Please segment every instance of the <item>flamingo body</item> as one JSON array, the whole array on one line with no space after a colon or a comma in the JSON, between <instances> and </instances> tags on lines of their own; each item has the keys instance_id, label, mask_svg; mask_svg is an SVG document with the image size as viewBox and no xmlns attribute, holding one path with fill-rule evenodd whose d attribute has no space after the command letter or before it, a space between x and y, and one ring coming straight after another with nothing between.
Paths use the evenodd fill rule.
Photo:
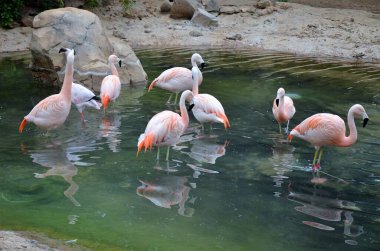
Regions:
<instances>
[{"instance_id":1,"label":"flamingo body","mask_svg":"<svg viewBox=\"0 0 380 251\"><path fill-rule=\"evenodd\" d=\"M272 111L276 121L277 121L280 127L280 133L281 131L281 124L285 122L289 122L287 123L289 124L290 119L295 115L296 110L294 106L293 101L290 97L286 96L285 95L285 91L283 88L279 88L277 92L277 96L275 100L273 102ZM288 131L288 124L287 126L286 131Z\"/></svg>"},{"instance_id":2,"label":"flamingo body","mask_svg":"<svg viewBox=\"0 0 380 251\"><path fill-rule=\"evenodd\" d=\"M19 127L19 131L21 134L27 122L32 122L37 126L44 129L49 130L54 129L62 125L65 121L70 111L71 105L71 87L73 79L74 66L74 50L70 49L62 48L59 52L65 52L67 59L65 74L63 84L60 93L49 96L41 101L33 108L29 114L25 116Z\"/></svg>"},{"instance_id":3,"label":"flamingo body","mask_svg":"<svg viewBox=\"0 0 380 251\"><path fill-rule=\"evenodd\" d=\"M99 110L101 106L95 99L97 98L95 94L92 91L81 85L76 83L72 83L71 96L71 100L72 102L76 107L80 113L84 113L83 112L86 107L91 107L96 109Z\"/></svg>"},{"instance_id":4,"label":"flamingo body","mask_svg":"<svg viewBox=\"0 0 380 251\"><path fill-rule=\"evenodd\" d=\"M148 148L150 149L154 146L170 146L174 145L178 142L180 137L184 132L188 125L189 120L187 111L185 106L185 102L186 98L192 95L191 91L187 90L181 94L180 104L181 116L178 114L171 111L163 111L153 116L150 121L149 121L144 133L140 135L138 142L138 147L137 156L142 149L145 148L145 152Z\"/></svg>"},{"instance_id":5,"label":"flamingo body","mask_svg":"<svg viewBox=\"0 0 380 251\"><path fill-rule=\"evenodd\" d=\"M205 123L220 123L224 124L224 128L231 127L228 119L225 114L224 109L221 103L213 96L209 94L200 94L194 95L193 102L194 106L192 110L195 118L202 124Z\"/></svg>"},{"instance_id":6,"label":"flamingo body","mask_svg":"<svg viewBox=\"0 0 380 251\"><path fill-rule=\"evenodd\" d=\"M100 95L102 104L104 108L104 112L106 110L110 101L114 102L119 96L120 95L121 85L120 79L116 68L115 65L118 62L121 67L121 60L115 55L110 55L108 59L110 70L111 68L112 75L109 75L104 78L101 84Z\"/></svg>"}]
</instances>

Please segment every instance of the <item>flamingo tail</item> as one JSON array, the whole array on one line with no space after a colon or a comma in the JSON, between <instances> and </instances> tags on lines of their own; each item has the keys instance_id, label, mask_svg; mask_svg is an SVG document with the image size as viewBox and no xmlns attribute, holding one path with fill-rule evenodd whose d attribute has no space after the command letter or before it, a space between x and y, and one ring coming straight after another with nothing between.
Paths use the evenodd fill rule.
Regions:
<instances>
[{"instance_id":1,"label":"flamingo tail","mask_svg":"<svg viewBox=\"0 0 380 251\"><path fill-rule=\"evenodd\" d=\"M104 108L104 112L106 110L109 104L110 100L109 96L107 95L105 95L101 97L101 101Z\"/></svg>"},{"instance_id":2,"label":"flamingo tail","mask_svg":"<svg viewBox=\"0 0 380 251\"><path fill-rule=\"evenodd\" d=\"M138 149L136 156L137 157L139 153L142 149L143 148L145 149L145 153L148 148L151 150L153 145L154 139L155 138L153 133L151 133L147 135L143 134L141 134L139 138Z\"/></svg>"},{"instance_id":3,"label":"flamingo tail","mask_svg":"<svg viewBox=\"0 0 380 251\"><path fill-rule=\"evenodd\" d=\"M222 120L223 120L223 123L226 130L228 127L231 128L231 126L229 121L227 117L224 113L216 113L216 116Z\"/></svg>"},{"instance_id":4,"label":"flamingo tail","mask_svg":"<svg viewBox=\"0 0 380 251\"><path fill-rule=\"evenodd\" d=\"M27 122L26 118L24 118L19 127L19 133L22 133L25 126Z\"/></svg>"}]
</instances>

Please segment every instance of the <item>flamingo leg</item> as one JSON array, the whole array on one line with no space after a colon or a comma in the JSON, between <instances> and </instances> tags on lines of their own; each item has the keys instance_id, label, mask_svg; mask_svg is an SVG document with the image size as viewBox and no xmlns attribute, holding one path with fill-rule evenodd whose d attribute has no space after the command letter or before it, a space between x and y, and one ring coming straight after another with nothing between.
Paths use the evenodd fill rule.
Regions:
<instances>
[{"instance_id":1,"label":"flamingo leg","mask_svg":"<svg viewBox=\"0 0 380 251\"><path fill-rule=\"evenodd\" d=\"M319 155L318 160L316 166L317 170L321 169L320 168L320 163L322 156L324 148L321 148L319 152Z\"/></svg>"},{"instance_id":2,"label":"flamingo leg","mask_svg":"<svg viewBox=\"0 0 380 251\"><path fill-rule=\"evenodd\" d=\"M288 134L289 133L288 128L289 128L289 124L290 120L287 121L286 134Z\"/></svg>"},{"instance_id":3,"label":"flamingo leg","mask_svg":"<svg viewBox=\"0 0 380 251\"><path fill-rule=\"evenodd\" d=\"M180 93L176 93L174 104L174 105L177 104L178 94Z\"/></svg>"},{"instance_id":4,"label":"flamingo leg","mask_svg":"<svg viewBox=\"0 0 380 251\"><path fill-rule=\"evenodd\" d=\"M320 149L319 147L316 147L316 149L313 160L312 167L312 171L314 174L316 167L316 165L315 165L318 154L318 153Z\"/></svg>"},{"instance_id":5,"label":"flamingo leg","mask_svg":"<svg viewBox=\"0 0 380 251\"><path fill-rule=\"evenodd\" d=\"M170 160L169 159L170 146L168 146L166 156L166 161Z\"/></svg>"},{"instance_id":6,"label":"flamingo leg","mask_svg":"<svg viewBox=\"0 0 380 251\"><path fill-rule=\"evenodd\" d=\"M280 122L279 124L278 122L280 134L282 135L282 130Z\"/></svg>"},{"instance_id":7,"label":"flamingo leg","mask_svg":"<svg viewBox=\"0 0 380 251\"><path fill-rule=\"evenodd\" d=\"M158 146L157 149L158 147L156 160L158 161L159 159L160 152L160 148Z\"/></svg>"},{"instance_id":8,"label":"flamingo leg","mask_svg":"<svg viewBox=\"0 0 380 251\"><path fill-rule=\"evenodd\" d=\"M212 123L210 123L210 133L212 131L213 127L212 128Z\"/></svg>"},{"instance_id":9,"label":"flamingo leg","mask_svg":"<svg viewBox=\"0 0 380 251\"><path fill-rule=\"evenodd\" d=\"M84 116L83 112L80 112L82 125L83 129L85 127L85 123Z\"/></svg>"},{"instance_id":10,"label":"flamingo leg","mask_svg":"<svg viewBox=\"0 0 380 251\"><path fill-rule=\"evenodd\" d=\"M169 98L167 102L166 103L170 104L170 102L172 98L173 94L171 93Z\"/></svg>"}]
</instances>

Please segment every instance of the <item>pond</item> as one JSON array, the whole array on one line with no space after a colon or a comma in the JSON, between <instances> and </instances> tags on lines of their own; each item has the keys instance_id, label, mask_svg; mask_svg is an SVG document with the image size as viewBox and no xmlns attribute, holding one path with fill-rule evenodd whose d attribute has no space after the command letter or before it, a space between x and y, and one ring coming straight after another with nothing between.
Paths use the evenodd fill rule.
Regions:
<instances>
[{"instance_id":1,"label":"pond","mask_svg":"<svg viewBox=\"0 0 380 251\"><path fill-rule=\"evenodd\" d=\"M106 113L89 109L85 111L86 127L82 128L80 116L74 106L64 125L48 134L29 123L22 134L18 134L18 126L22 119L38 101L58 90L37 87L33 82L28 67L30 56L20 56L0 59L0 229L37 231L65 241L74 240L67 248L78 245L95 250L213 250L380 250L380 120L379 113L380 66L342 62L335 59L306 58L285 54L247 50L198 49L208 65L203 72L204 80L199 92L212 94L220 100L233 127L227 131L220 125L206 126L203 133L194 117L190 116L189 128L178 145L172 149L169 162L162 159L156 163L156 149L136 156L138 138L153 115L163 110L178 110L176 106L166 104L169 95L167 91L155 88L148 93L145 87L122 87L122 94ZM288 95L293 98L297 111L290 123L290 129L315 112L328 112L337 114L346 120L348 109L357 102L364 106L370 119L367 127L362 128L358 122L358 142L349 148L327 147L322 160L321 176L328 180L323 184L312 184L311 166L314 150L308 143L296 138L289 145L280 133L271 111L272 102L279 87L284 87ZM163 50L140 50L136 51L151 81L165 69L174 66L189 66L190 57L195 50L186 48L171 48Z\"/></svg>"}]
</instances>

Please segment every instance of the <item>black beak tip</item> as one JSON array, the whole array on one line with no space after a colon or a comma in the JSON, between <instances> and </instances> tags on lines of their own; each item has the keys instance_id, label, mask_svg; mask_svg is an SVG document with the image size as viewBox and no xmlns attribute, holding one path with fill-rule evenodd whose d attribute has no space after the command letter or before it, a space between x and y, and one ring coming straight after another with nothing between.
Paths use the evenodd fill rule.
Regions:
<instances>
[{"instance_id":1,"label":"black beak tip","mask_svg":"<svg viewBox=\"0 0 380 251\"><path fill-rule=\"evenodd\" d=\"M194 106L194 104L191 104L188 108L187 110L190 112L192 110Z\"/></svg>"},{"instance_id":2,"label":"black beak tip","mask_svg":"<svg viewBox=\"0 0 380 251\"><path fill-rule=\"evenodd\" d=\"M278 108L279 104L279 99L276 99L276 105Z\"/></svg>"},{"instance_id":3,"label":"black beak tip","mask_svg":"<svg viewBox=\"0 0 380 251\"><path fill-rule=\"evenodd\" d=\"M74 49L74 57L76 55L76 51Z\"/></svg>"},{"instance_id":4,"label":"black beak tip","mask_svg":"<svg viewBox=\"0 0 380 251\"><path fill-rule=\"evenodd\" d=\"M369 120L370 119L366 118L363 120L363 126L364 128L367 124Z\"/></svg>"},{"instance_id":5,"label":"black beak tip","mask_svg":"<svg viewBox=\"0 0 380 251\"><path fill-rule=\"evenodd\" d=\"M204 62L202 63L201 63L200 67L201 65L201 69L203 69L206 65Z\"/></svg>"},{"instance_id":6,"label":"black beak tip","mask_svg":"<svg viewBox=\"0 0 380 251\"><path fill-rule=\"evenodd\" d=\"M123 66L122 65L122 61L120 59L119 63L119 67Z\"/></svg>"},{"instance_id":7,"label":"black beak tip","mask_svg":"<svg viewBox=\"0 0 380 251\"><path fill-rule=\"evenodd\" d=\"M68 50L65 48L61 48L59 51L59 53L66 52Z\"/></svg>"}]
</instances>

